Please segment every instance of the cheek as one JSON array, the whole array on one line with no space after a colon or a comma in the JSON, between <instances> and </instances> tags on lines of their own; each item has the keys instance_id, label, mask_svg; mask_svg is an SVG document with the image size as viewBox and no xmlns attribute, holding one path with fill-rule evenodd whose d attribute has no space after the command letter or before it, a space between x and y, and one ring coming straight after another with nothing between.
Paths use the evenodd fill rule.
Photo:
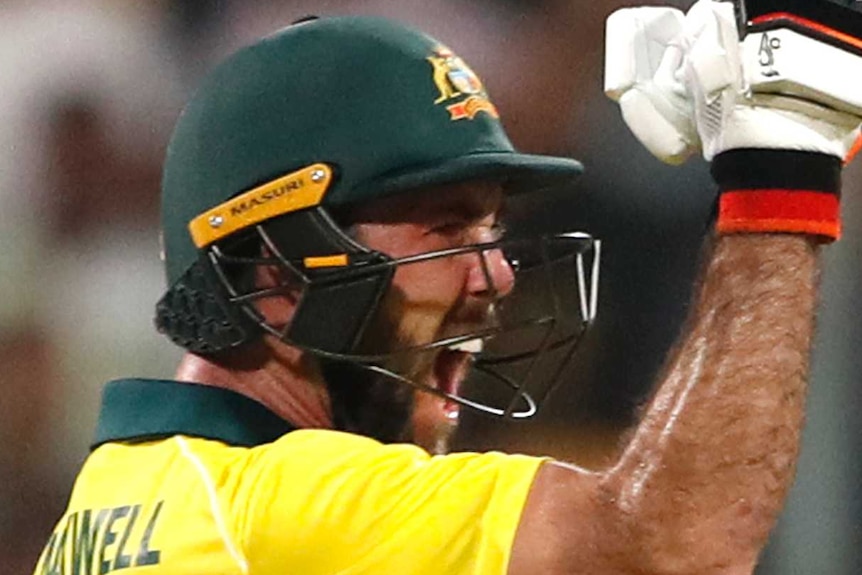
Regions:
<instances>
[{"instance_id":1,"label":"cheek","mask_svg":"<svg viewBox=\"0 0 862 575\"><path fill-rule=\"evenodd\" d=\"M404 301L412 305L421 306L449 308L462 295L467 278L466 269L453 258L441 258L437 260L400 266L393 277L393 288L397 290L402 294Z\"/></svg>"},{"instance_id":2,"label":"cheek","mask_svg":"<svg viewBox=\"0 0 862 575\"><path fill-rule=\"evenodd\" d=\"M430 324L439 325L443 318L457 303L462 298L467 277L464 268L450 258L443 259L416 264L402 266L397 269L393 279L393 289L401 303L400 308L401 324L413 329L419 328L417 324L426 325Z\"/></svg>"}]
</instances>

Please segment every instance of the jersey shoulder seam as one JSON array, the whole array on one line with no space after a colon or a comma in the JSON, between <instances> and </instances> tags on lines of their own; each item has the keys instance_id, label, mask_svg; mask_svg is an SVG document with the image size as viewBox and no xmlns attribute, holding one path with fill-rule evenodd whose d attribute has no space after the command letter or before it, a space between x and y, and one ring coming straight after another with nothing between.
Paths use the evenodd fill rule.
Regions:
<instances>
[{"instance_id":1,"label":"jersey shoulder seam","mask_svg":"<svg viewBox=\"0 0 862 575\"><path fill-rule=\"evenodd\" d=\"M228 529L218 498L215 485L206 467L199 457L193 451L187 440L181 436L174 436L183 457L189 461L197 472L203 484L206 491L214 521L227 551L237 564L242 574L247 575L249 571L248 563L242 551L235 543Z\"/></svg>"}]
</instances>

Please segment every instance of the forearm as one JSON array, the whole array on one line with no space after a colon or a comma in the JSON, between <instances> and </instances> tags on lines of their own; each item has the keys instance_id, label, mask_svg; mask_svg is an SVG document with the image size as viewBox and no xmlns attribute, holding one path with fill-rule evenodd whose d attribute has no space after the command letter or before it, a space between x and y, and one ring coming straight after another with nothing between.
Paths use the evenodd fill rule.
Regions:
<instances>
[{"instance_id":1,"label":"forearm","mask_svg":"<svg viewBox=\"0 0 862 575\"><path fill-rule=\"evenodd\" d=\"M817 249L807 236L750 234L719 237L709 260L687 335L671 356L658 390L622 459L602 480L603 494L619 511L621 535L663 569L688 573L689 561L697 559L697 572L724 572L728 565L754 560L772 527L790 485L799 444L816 299Z\"/></svg>"}]
</instances>

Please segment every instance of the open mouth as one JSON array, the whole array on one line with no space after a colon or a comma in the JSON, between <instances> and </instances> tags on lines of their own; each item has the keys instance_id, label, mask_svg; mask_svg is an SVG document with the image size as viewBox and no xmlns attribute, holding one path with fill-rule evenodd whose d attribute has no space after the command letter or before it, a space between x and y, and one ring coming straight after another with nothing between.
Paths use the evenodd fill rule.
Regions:
<instances>
[{"instance_id":1,"label":"open mouth","mask_svg":"<svg viewBox=\"0 0 862 575\"><path fill-rule=\"evenodd\" d=\"M483 343L482 339L474 339L449 346L438 353L435 359L433 371L433 386L440 391L449 396L459 396L460 386L467 376L472 365L474 356L482 351ZM450 419L458 419L460 407L458 403L450 398L442 401L442 407L446 417Z\"/></svg>"}]
</instances>

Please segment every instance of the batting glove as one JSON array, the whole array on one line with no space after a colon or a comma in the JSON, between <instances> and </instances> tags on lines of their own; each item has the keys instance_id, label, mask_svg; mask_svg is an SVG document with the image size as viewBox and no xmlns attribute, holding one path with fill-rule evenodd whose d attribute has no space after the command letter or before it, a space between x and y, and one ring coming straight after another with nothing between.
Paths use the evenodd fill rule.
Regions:
<instances>
[{"instance_id":1,"label":"batting glove","mask_svg":"<svg viewBox=\"0 0 862 575\"><path fill-rule=\"evenodd\" d=\"M620 104L625 121L636 136L655 156L669 163L679 163L699 150L712 165L712 171L721 191L717 227L720 232L792 232L814 234L829 240L840 235L839 202L841 166L859 137L862 112L861 96L834 79L840 72L823 73L826 63L803 58L784 58L778 67L774 48L758 34L751 34L741 44L732 3L700 0L685 14L676 9L647 7L623 9L612 14L607 21L605 92ZM797 82L762 82L765 63L781 73ZM792 40L834 50L809 37L801 35L785 41L782 54L792 53ZM862 57L840 50L840 56L862 70Z\"/></svg>"}]
</instances>

